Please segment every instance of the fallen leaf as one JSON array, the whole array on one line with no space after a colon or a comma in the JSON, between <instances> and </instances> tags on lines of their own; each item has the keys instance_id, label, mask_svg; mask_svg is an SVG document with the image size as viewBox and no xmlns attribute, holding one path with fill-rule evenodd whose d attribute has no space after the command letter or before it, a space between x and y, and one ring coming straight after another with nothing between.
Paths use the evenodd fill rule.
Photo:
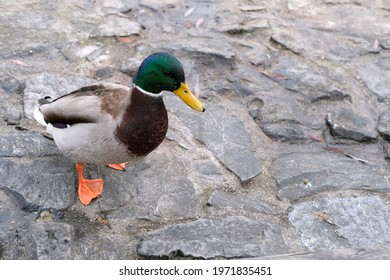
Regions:
<instances>
[{"instance_id":1,"label":"fallen leaf","mask_svg":"<svg viewBox=\"0 0 390 280\"><path fill-rule=\"evenodd\" d=\"M33 65L27 64L19 60L10 60L10 62L16 65L27 67L33 67Z\"/></svg>"}]
</instances>

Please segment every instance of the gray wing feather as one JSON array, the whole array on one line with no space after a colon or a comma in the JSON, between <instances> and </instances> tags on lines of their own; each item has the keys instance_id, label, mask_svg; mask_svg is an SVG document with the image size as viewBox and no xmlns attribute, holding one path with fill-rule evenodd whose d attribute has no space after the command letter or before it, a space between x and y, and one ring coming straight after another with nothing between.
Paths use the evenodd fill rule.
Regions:
<instances>
[{"instance_id":1,"label":"gray wing feather","mask_svg":"<svg viewBox=\"0 0 390 280\"><path fill-rule=\"evenodd\" d=\"M80 123L94 123L105 122L117 116L114 113L122 110L124 105L129 100L130 88L114 84L106 83L104 84L94 85L81 88L80 89L63 96L51 102L46 99L40 101L41 104L40 111L44 117L45 121L49 123L58 123L70 125Z\"/></svg>"}]
</instances>

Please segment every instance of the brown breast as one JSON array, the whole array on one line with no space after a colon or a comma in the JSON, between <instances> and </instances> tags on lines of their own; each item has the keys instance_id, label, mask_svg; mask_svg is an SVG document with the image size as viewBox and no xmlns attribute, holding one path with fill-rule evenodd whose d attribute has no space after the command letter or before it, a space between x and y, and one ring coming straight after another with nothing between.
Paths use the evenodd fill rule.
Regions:
<instances>
[{"instance_id":1,"label":"brown breast","mask_svg":"<svg viewBox=\"0 0 390 280\"><path fill-rule=\"evenodd\" d=\"M126 146L130 155L141 156L145 156L159 146L165 138L168 126L168 116L162 97L152 97L140 92L135 86L132 90L131 95L130 105L128 106L121 122L117 128L115 134L116 139Z\"/></svg>"}]
</instances>

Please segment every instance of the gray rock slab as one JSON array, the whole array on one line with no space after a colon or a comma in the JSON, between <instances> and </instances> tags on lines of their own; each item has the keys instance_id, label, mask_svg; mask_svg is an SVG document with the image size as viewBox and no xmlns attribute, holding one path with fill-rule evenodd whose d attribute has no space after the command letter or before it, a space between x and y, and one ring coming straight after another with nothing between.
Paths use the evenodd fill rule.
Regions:
<instances>
[{"instance_id":1,"label":"gray rock slab","mask_svg":"<svg viewBox=\"0 0 390 280\"><path fill-rule=\"evenodd\" d=\"M98 3L81 2L76 5L72 2L64 3L56 0L49 3L44 1L34 1L34 8L31 8L32 1L27 0L10 5L7 5L7 9L0 16L0 20L5 23L2 27L2 32L0 36L0 48L8 53L10 44L14 45L16 49L25 49L49 45L62 44L79 40L84 40L92 36L125 36L133 34L138 34L141 29L140 25L132 21L126 15L121 13L133 8L134 4L127 1L102 1ZM18 36L15 36L14 30L19 30ZM12 19L16 18L24 19L16 21ZM32 29L37 32L31 32ZM8 42L6 45L2 42ZM61 8L57 8L60 4Z\"/></svg>"},{"instance_id":2,"label":"gray rock slab","mask_svg":"<svg viewBox=\"0 0 390 280\"><path fill-rule=\"evenodd\" d=\"M140 236L141 240L137 250L138 254L144 256L155 257L168 256L175 253L180 252L185 256L189 256L208 259L219 257L231 258L272 255L288 251L282 237L280 229L276 224L270 223L265 223L253 220L240 216L233 216L224 218L206 218L185 224L168 225L156 231Z\"/></svg>"},{"instance_id":3,"label":"gray rock slab","mask_svg":"<svg viewBox=\"0 0 390 280\"><path fill-rule=\"evenodd\" d=\"M352 58L375 51L379 51L379 49L375 49L371 41L360 37L356 37L348 35L339 35L337 41L334 40L334 33L326 31L304 27L305 28L277 28L271 38L271 39L294 52L303 56L309 56L337 61L347 61ZM305 41L305 44L299 43Z\"/></svg>"},{"instance_id":4,"label":"gray rock slab","mask_svg":"<svg viewBox=\"0 0 390 280\"><path fill-rule=\"evenodd\" d=\"M379 118L377 128L377 129L384 139L385 138L386 140L390 140L390 112L386 111L379 116Z\"/></svg>"},{"instance_id":5,"label":"gray rock slab","mask_svg":"<svg viewBox=\"0 0 390 280\"><path fill-rule=\"evenodd\" d=\"M0 259L5 260L15 260L20 259L24 260L29 259L37 259L35 245L29 235L29 225L35 221L35 216L22 211L21 206L12 196L7 194L6 190L0 185L0 255Z\"/></svg>"},{"instance_id":6,"label":"gray rock slab","mask_svg":"<svg viewBox=\"0 0 390 280\"><path fill-rule=\"evenodd\" d=\"M259 174L262 168L258 160L253 151L254 147L250 135L241 122L237 118L222 107L210 104L204 113L195 112L179 102L175 99L171 98L165 98L169 106L166 106L183 121L184 125L190 129L196 139L202 143L230 170L239 178L241 182L247 182Z\"/></svg>"},{"instance_id":7,"label":"gray rock slab","mask_svg":"<svg viewBox=\"0 0 390 280\"><path fill-rule=\"evenodd\" d=\"M19 125L22 118L22 114L23 114L21 106L10 106L12 107L8 108L7 112L5 115L4 120L6 121L7 125Z\"/></svg>"},{"instance_id":8,"label":"gray rock slab","mask_svg":"<svg viewBox=\"0 0 390 280\"><path fill-rule=\"evenodd\" d=\"M259 74L259 69L252 65L258 65L265 64L269 61L269 56L266 50L260 51L263 55L259 56L259 51L257 45L247 54L247 59L250 61L251 65L245 65L237 64L237 74L240 78L238 79L233 76L228 78L231 83L231 85L235 90L239 96L245 97L250 95L254 95L259 93L270 92L274 93L275 88L274 81L265 75Z\"/></svg>"},{"instance_id":9,"label":"gray rock slab","mask_svg":"<svg viewBox=\"0 0 390 280\"><path fill-rule=\"evenodd\" d=\"M385 102L390 100L390 55L386 54L381 54L374 57L364 57L356 61L359 66L357 69L360 78L371 92L376 96L379 102Z\"/></svg>"},{"instance_id":10,"label":"gray rock slab","mask_svg":"<svg viewBox=\"0 0 390 280\"><path fill-rule=\"evenodd\" d=\"M21 194L27 202L42 208L49 208L60 209L68 207L75 202L75 195L76 177L74 174L74 163L67 159L61 156L51 156L53 157L30 158L32 157L20 158L8 158L4 157L0 158L0 185L1 185Z\"/></svg>"},{"instance_id":11,"label":"gray rock slab","mask_svg":"<svg viewBox=\"0 0 390 280\"><path fill-rule=\"evenodd\" d=\"M133 9L137 8L137 7L139 3L138 1L134 2L135 1L121 0L105 0L101 2L102 7L101 5L102 10L108 13L110 12L117 11L121 11L119 12L124 13L128 12Z\"/></svg>"},{"instance_id":12,"label":"gray rock slab","mask_svg":"<svg viewBox=\"0 0 390 280\"><path fill-rule=\"evenodd\" d=\"M111 210L116 209L127 204L142 206L148 216L150 212L155 216L169 218L191 218L196 217L201 209L201 202L194 185L196 178L196 171L191 168L190 157L190 152L187 151L188 155L188 160L180 157L171 149L167 149L162 146L158 148L145 159L129 164L125 172L119 172L103 167L99 169L99 173L92 172L91 177L98 177L99 175L105 179L105 186L102 196L99 200L100 207L104 210Z\"/></svg>"},{"instance_id":13,"label":"gray rock slab","mask_svg":"<svg viewBox=\"0 0 390 280\"><path fill-rule=\"evenodd\" d=\"M290 153L282 155L274 161L271 167L271 171L277 182L278 189L277 196L280 198L286 198L290 200L296 200L300 198L309 196L317 193L341 190L367 190L381 192L390 192L390 185L388 167L372 163L366 164L340 154L320 150L315 152Z\"/></svg>"},{"instance_id":14,"label":"gray rock slab","mask_svg":"<svg viewBox=\"0 0 390 280\"><path fill-rule=\"evenodd\" d=\"M206 59L209 59L209 63L211 61L222 63L230 62L230 64L234 63L235 53L232 47L228 42L219 40L220 35L216 34L213 36L208 37L208 40L199 40L200 36L204 36L204 34L194 34L192 38L183 42L179 41L175 43L173 49L181 50L185 50L185 52L192 56L198 57L201 61L206 62ZM209 66L214 67L213 64Z\"/></svg>"},{"instance_id":15,"label":"gray rock slab","mask_svg":"<svg viewBox=\"0 0 390 280\"><path fill-rule=\"evenodd\" d=\"M212 207L232 209L233 210L255 212L260 213L271 214L275 214L280 213L280 210L275 208L275 207L264 201L260 198L249 194L237 194L229 193L218 190L215 190L211 195L208 201L208 206Z\"/></svg>"},{"instance_id":16,"label":"gray rock slab","mask_svg":"<svg viewBox=\"0 0 390 280\"><path fill-rule=\"evenodd\" d=\"M390 143L386 143L382 142L382 149L384 156L385 160L390 161Z\"/></svg>"},{"instance_id":17,"label":"gray rock slab","mask_svg":"<svg viewBox=\"0 0 390 280\"><path fill-rule=\"evenodd\" d=\"M137 205L134 203L130 203L126 205L108 213L107 218L110 222L111 226L118 232L124 231L128 234L137 232L138 228L134 226L138 221L154 221L158 220L153 211L148 205Z\"/></svg>"},{"instance_id":18,"label":"gray rock slab","mask_svg":"<svg viewBox=\"0 0 390 280\"><path fill-rule=\"evenodd\" d=\"M268 76L285 88L294 92L298 92L305 98L307 103L313 103L325 100L332 101L351 100L351 94L342 90L342 86L338 83L337 79L330 79L330 72L331 70L312 61L308 60L296 55L279 55L273 59L269 69L267 67Z\"/></svg>"},{"instance_id":19,"label":"gray rock slab","mask_svg":"<svg viewBox=\"0 0 390 280\"><path fill-rule=\"evenodd\" d=\"M72 226L68 224L64 223L52 222L38 222L33 225L31 229L31 234L32 238L36 244L37 249L37 253L38 259L45 260L58 260L73 259L73 254L71 248L72 241L74 238L74 231Z\"/></svg>"},{"instance_id":20,"label":"gray rock slab","mask_svg":"<svg viewBox=\"0 0 390 280\"><path fill-rule=\"evenodd\" d=\"M168 0L163 2L156 0L139 0L140 5L153 8L156 9L162 9L171 6L176 6L180 4L180 1L178 0Z\"/></svg>"},{"instance_id":21,"label":"gray rock slab","mask_svg":"<svg viewBox=\"0 0 390 280\"><path fill-rule=\"evenodd\" d=\"M135 252L136 241L129 237L124 235L110 233L101 233L99 234L88 234L82 237L78 242L73 242L76 244L72 249L80 259L93 260L126 260L134 258Z\"/></svg>"},{"instance_id":22,"label":"gray rock slab","mask_svg":"<svg viewBox=\"0 0 390 280\"><path fill-rule=\"evenodd\" d=\"M24 90L24 83L20 81L9 75L2 76L0 75L0 121L4 120L7 125L19 125L21 121L23 115L22 96L20 93ZM0 69L0 74L2 71Z\"/></svg>"},{"instance_id":23,"label":"gray rock slab","mask_svg":"<svg viewBox=\"0 0 390 280\"><path fill-rule=\"evenodd\" d=\"M101 259L109 260L114 259L128 259L130 255L134 255L134 238L124 235L118 234L110 229L102 219L92 219L87 217L84 212L80 211L75 208L64 209L59 216L53 215L46 211L41 212L35 222L30 226L28 236L30 236L35 247L36 258L53 260L84 259L92 260Z\"/></svg>"},{"instance_id":24,"label":"gray rock slab","mask_svg":"<svg viewBox=\"0 0 390 280\"><path fill-rule=\"evenodd\" d=\"M367 248L386 245L390 246L390 212L379 197L374 196L368 197L344 198L336 198L313 201L295 205L289 215L289 219L300 236L303 243L310 251L349 248Z\"/></svg>"},{"instance_id":25,"label":"gray rock slab","mask_svg":"<svg viewBox=\"0 0 390 280\"><path fill-rule=\"evenodd\" d=\"M390 50L390 38L381 38L379 42L381 47L384 49L388 50L389 48Z\"/></svg>"},{"instance_id":26,"label":"gray rock slab","mask_svg":"<svg viewBox=\"0 0 390 280\"><path fill-rule=\"evenodd\" d=\"M322 118L317 117L319 116L308 117L308 112L302 104L291 95L290 98L275 96L264 96L260 98L255 98L249 106L251 115L258 123L265 134L272 139L291 142L313 141L309 136L319 134L324 126ZM256 106L256 103L260 103L262 106Z\"/></svg>"},{"instance_id":27,"label":"gray rock slab","mask_svg":"<svg viewBox=\"0 0 390 280\"><path fill-rule=\"evenodd\" d=\"M9 75L6 75L0 78L0 89L4 92L9 95L19 94L23 92L25 86L24 82L17 79L16 78Z\"/></svg>"},{"instance_id":28,"label":"gray rock slab","mask_svg":"<svg viewBox=\"0 0 390 280\"><path fill-rule=\"evenodd\" d=\"M234 186L228 179L225 173L221 171L219 167L213 162L209 159L199 159L193 161L193 170L195 170L197 174L197 177L203 186L205 185L215 187L230 188L234 188Z\"/></svg>"},{"instance_id":29,"label":"gray rock slab","mask_svg":"<svg viewBox=\"0 0 390 280\"><path fill-rule=\"evenodd\" d=\"M123 36L138 35L141 30L141 26L139 23L132 21L126 17L122 17L118 14L115 14L105 17L104 21L100 24L91 32L90 37L98 37Z\"/></svg>"},{"instance_id":30,"label":"gray rock slab","mask_svg":"<svg viewBox=\"0 0 390 280\"><path fill-rule=\"evenodd\" d=\"M45 72L37 74L31 76L26 79L25 88L23 97L24 107L24 116L30 119L34 119L33 115L34 111L37 106L37 101L42 98L48 96L54 99L61 96L71 92L83 86L95 83L96 81L87 77L79 76L68 76L50 72Z\"/></svg>"},{"instance_id":31,"label":"gray rock slab","mask_svg":"<svg viewBox=\"0 0 390 280\"><path fill-rule=\"evenodd\" d=\"M210 152L195 149L196 145L194 145L192 136L184 126L179 119L175 117L170 117L170 127L166 136L166 140L172 141L178 144L178 146L190 152L190 156L195 158L188 164L195 173L196 171L196 180L198 185L202 186L202 188L217 188L224 189L226 188L231 189L240 187L236 179L235 175L226 170L223 165L217 163L214 158L210 158ZM207 152L205 156L200 156L203 152Z\"/></svg>"},{"instance_id":32,"label":"gray rock slab","mask_svg":"<svg viewBox=\"0 0 390 280\"><path fill-rule=\"evenodd\" d=\"M18 132L14 130L0 135L0 157L34 157L32 156L39 157L55 155L61 154L60 153L54 142L42 136L41 134L28 132Z\"/></svg>"},{"instance_id":33,"label":"gray rock slab","mask_svg":"<svg viewBox=\"0 0 390 280\"><path fill-rule=\"evenodd\" d=\"M348 108L341 108L340 110L330 113L329 112L326 118L326 121L330 128L331 133L334 137L344 139L348 139L360 142L367 141L374 141L378 137L378 133L376 129L376 123L373 116L367 117L366 118L367 112L364 113L356 112L352 109Z\"/></svg>"},{"instance_id":34,"label":"gray rock slab","mask_svg":"<svg viewBox=\"0 0 390 280\"><path fill-rule=\"evenodd\" d=\"M200 88L201 96L205 98L212 96L212 91L218 92L223 94L227 89L226 80L227 73L231 73L235 68L236 56L234 49L228 42L222 39L218 33L214 33L205 37L204 32L198 32L194 34L191 33L185 40L178 40L176 36L168 41L162 41L159 37L153 44L154 49L161 49L163 45L167 51L173 53L182 61L186 74L187 81L191 87L195 84L197 79L200 81Z\"/></svg>"},{"instance_id":35,"label":"gray rock slab","mask_svg":"<svg viewBox=\"0 0 390 280\"><path fill-rule=\"evenodd\" d=\"M71 207L62 211L60 216L50 215L45 211L41 213L36 223L38 226L33 226L31 229L37 242L43 250L40 255L48 259L85 259L90 260L103 259L107 260L116 259L128 259L135 255L135 238L125 234L119 234L117 230L112 230L110 225L115 223L107 220L102 212L97 217L86 214L86 212L91 211L92 205L90 205L88 210L83 207ZM68 253L64 254L58 251L59 246L65 249ZM122 231L126 231L123 222L115 228L123 228ZM53 242L53 246L48 246ZM37 248L38 254L40 248Z\"/></svg>"},{"instance_id":36,"label":"gray rock slab","mask_svg":"<svg viewBox=\"0 0 390 280\"><path fill-rule=\"evenodd\" d=\"M245 19L241 22L236 22L232 24L226 24L217 29L223 32L227 32L229 34L237 34L250 33L255 31L259 29L266 29L270 28L268 20L264 19Z\"/></svg>"},{"instance_id":37,"label":"gray rock slab","mask_svg":"<svg viewBox=\"0 0 390 280\"><path fill-rule=\"evenodd\" d=\"M304 0L288 0L288 14L285 15L291 19L299 18L300 25L296 27L307 26L312 27L316 30L323 31L330 31L332 34L337 33L338 38L342 35L349 37L355 37L358 41L361 37L365 38L364 34L370 34L374 37L389 33L390 28L387 24L387 19L386 12L380 10L387 6L386 1L378 1L375 5L376 13L374 17L370 10L361 8L361 6L352 4L351 2L339 0L329 0L314 4L312 2ZM319 48L325 48L328 46L319 45ZM335 41L333 45L338 44Z\"/></svg>"}]
</instances>

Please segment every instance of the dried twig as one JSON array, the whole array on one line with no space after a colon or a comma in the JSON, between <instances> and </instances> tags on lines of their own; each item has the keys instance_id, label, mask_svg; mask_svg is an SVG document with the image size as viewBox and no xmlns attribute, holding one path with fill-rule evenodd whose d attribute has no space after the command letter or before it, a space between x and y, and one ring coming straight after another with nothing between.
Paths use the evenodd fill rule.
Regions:
<instances>
[{"instance_id":1,"label":"dried twig","mask_svg":"<svg viewBox=\"0 0 390 280\"><path fill-rule=\"evenodd\" d=\"M369 161L368 161L364 159L359 158L340 149L335 147L327 147L329 146L322 148L325 150L331 151L343 154L348 157L358 161L365 164L369 164Z\"/></svg>"},{"instance_id":2,"label":"dried twig","mask_svg":"<svg viewBox=\"0 0 390 280\"><path fill-rule=\"evenodd\" d=\"M9 60L10 62L16 65L27 67L33 67L33 65L27 64L19 60Z\"/></svg>"},{"instance_id":3,"label":"dried twig","mask_svg":"<svg viewBox=\"0 0 390 280\"><path fill-rule=\"evenodd\" d=\"M274 74L269 72L268 70L260 68L261 67L257 67L259 70L259 72L268 77L272 79L282 80L286 80L289 79L288 76L281 74Z\"/></svg>"},{"instance_id":4,"label":"dried twig","mask_svg":"<svg viewBox=\"0 0 390 280\"><path fill-rule=\"evenodd\" d=\"M184 17L186 17L190 15L194 12L195 8L195 6L189 9L185 12Z\"/></svg>"},{"instance_id":5,"label":"dried twig","mask_svg":"<svg viewBox=\"0 0 390 280\"><path fill-rule=\"evenodd\" d=\"M247 40L253 44L260 46L261 45L265 46L271 50L275 52L278 52L279 50L271 46L270 44L262 42L260 43L256 42L252 40Z\"/></svg>"},{"instance_id":6,"label":"dried twig","mask_svg":"<svg viewBox=\"0 0 390 280\"><path fill-rule=\"evenodd\" d=\"M333 226L338 226L338 225L331 221L331 217L326 212L322 211L320 212L316 212L316 217L320 220L325 222Z\"/></svg>"}]
</instances>

